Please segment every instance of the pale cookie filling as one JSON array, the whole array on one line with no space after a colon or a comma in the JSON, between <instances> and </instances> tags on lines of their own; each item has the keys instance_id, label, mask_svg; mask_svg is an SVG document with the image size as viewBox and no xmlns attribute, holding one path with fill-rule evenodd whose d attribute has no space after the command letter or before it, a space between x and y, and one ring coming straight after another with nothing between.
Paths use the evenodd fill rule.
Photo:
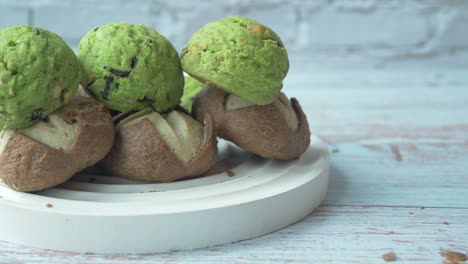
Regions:
<instances>
[{"instance_id":1,"label":"pale cookie filling","mask_svg":"<svg viewBox=\"0 0 468 264\"><path fill-rule=\"evenodd\" d=\"M292 106L290 101L285 94L280 92L277 98L274 102L273 105L275 105L285 118L288 126L295 131L298 129L298 123L299 123L297 115Z\"/></svg>"},{"instance_id":2,"label":"pale cookie filling","mask_svg":"<svg viewBox=\"0 0 468 264\"><path fill-rule=\"evenodd\" d=\"M16 131L32 139L55 149L67 152L72 150L77 137L78 124L69 124L55 114L48 116L48 121L40 121L29 127ZM15 131L11 130L4 130L0 132L0 153L2 153L9 140Z\"/></svg>"},{"instance_id":3,"label":"pale cookie filling","mask_svg":"<svg viewBox=\"0 0 468 264\"><path fill-rule=\"evenodd\" d=\"M298 119L296 114L294 110L291 105L290 101L284 93L280 92L278 96L272 104L280 111L280 113L284 116L288 126L295 131L298 129ZM229 94L227 99L225 103L225 108L227 111L234 110L251 106L255 105L254 104L233 94Z\"/></svg>"},{"instance_id":4,"label":"pale cookie filling","mask_svg":"<svg viewBox=\"0 0 468 264\"><path fill-rule=\"evenodd\" d=\"M54 114L53 114L48 117L47 121L41 121L37 123L32 126L18 131L18 132L23 134L52 148L68 152L72 150L76 141L79 124L77 123L70 124L66 122L61 118Z\"/></svg>"},{"instance_id":5,"label":"pale cookie filling","mask_svg":"<svg viewBox=\"0 0 468 264\"><path fill-rule=\"evenodd\" d=\"M165 118L155 111L143 110L128 117L118 124L116 128L119 130L137 123L144 119L148 119L161 136L167 145L179 160L187 163L194 159L203 143L204 138L203 131L203 125L188 115L184 113L176 111L171 111Z\"/></svg>"},{"instance_id":6,"label":"pale cookie filling","mask_svg":"<svg viewBox=\"0 0 468 264\"><path fill-rule=\"evenodd\" d=\"M0 154L4 152L3 151L6 145L13 134L15 132L12 130L2 130L4 131L0 131Z\"/></svg>"}]
</instances>

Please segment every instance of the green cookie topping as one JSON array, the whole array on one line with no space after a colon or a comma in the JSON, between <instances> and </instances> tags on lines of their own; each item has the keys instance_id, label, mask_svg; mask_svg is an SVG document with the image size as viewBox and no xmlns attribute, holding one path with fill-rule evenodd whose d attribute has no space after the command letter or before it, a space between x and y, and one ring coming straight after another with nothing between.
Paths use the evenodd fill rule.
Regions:
<instances>
[{"instance_id":1,"label":"green cookie topping","mask_svg":"<svg viewBox=\"0 0 468 264\"><path fill-rule=\"evenodd\" d=\"M190 114L192 109L193 97L194 97L204 88L205 84L204 84L190 76L186 76L185 78L185 82L183 96L182 96L180 105L186 110L187 110Z\"/></svg>"},{"instance_id":2,"label":"green cookie topping","mask_svg":"<svg viewBox=\"0 0 468 264\"><path fill-rule=\"evenodd\" d=\"M121 22L113 24L102 25L93 29L84 36L80 42L78 50L78 57L82 63L85 74L81 84L91 96L104 103L111 109L123 112L131 110L139 110L149 107L160 113L178 105L183 92L184 80L177 52L170 42L164 37L155 31L143 25L134 25Z\"/></svg>"},{"instance_id":3,"label":"green cookie topping","mask_svg":"<svg viewBox=\"0 0 468 264\"><path fill-rule=\"evenodd\" d=\"M42 119L62 106L70 102L78 87L81 74L79 62L74 53L58 35L47 30L27 25L7 28L0 30L0 130L11 129L15 130L25 128Z\"/></svg>"},{"instance_id":4,"label":"green cookie topping","mask_svg":"<svg viewBox=\"0 0 468 264\"><path fill-rule=\"evenodd\" d=\"M289 65L287 52L280 38L269 28L253 20L243 17L228 17L207 24L194 34L181 54L181 62L183 70L195 78L205 83L210 84L258 105L264 105L272 103L277 96L282 86L282 82L288 71Z\"/></svg>"}]
</instances>

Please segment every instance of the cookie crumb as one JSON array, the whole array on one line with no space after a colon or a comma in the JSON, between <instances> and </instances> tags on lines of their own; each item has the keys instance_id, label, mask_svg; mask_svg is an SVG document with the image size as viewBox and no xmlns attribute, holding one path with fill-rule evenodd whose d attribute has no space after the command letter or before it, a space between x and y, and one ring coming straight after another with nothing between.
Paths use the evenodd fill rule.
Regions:
<instances>
[{"instance_id":1,"label":"cookie crumb","mask_svg":"<svg viewBox=\"0 0 468 264\"><path fill-rule=\"evenodd\" d=\"M448 225L450 224L446 221L444 221L443 223L444 225Z\"/></svg>"},{"instance_id":2,"label":"cookie crumb","mask_svg":"<svg viewBox=\"0 0 468 264\"><path fill-rule=\"evenodd\" d=\"M426 208L423 206L419 208L422 210L424 210Z\"/></svg>"},{"instance_id":3,"label":"cookie crumb","mask_svg":"<svg viewBox=\"0 0 468 264\"><path fill-rule=\"evenodd\" d=\"M235 172L230 169L226 170L226 172L227 176L232 177L236 175Z\"/></svg>"},{"instance_id":4,"label":"cookie crumb","mask_svg":"<svg viewBox=\"0 0 468 264\"><path fill-rule=\"evenodd\" d=\"M397 234L393 231L389 231L388 234Z\"/></svg>"},{"instance_id":5,"label":"cookie crumb","mask_svg":"<svg viewBox=\"0 0 468 264\"><path fill-rule=\"evenodd\" d=\"M53 205L49 203L45 206L48 208L52 208L53 206Z\"/></svg>"},{"instance_id":6,"label":"cookie crumb","mask_svg":"<svg viewBox=\"0 0 468 264\"><path fill-rule=\"evenodd\" d=\"M409 212L409 214L414 215L414 213L413 212Z\"/></svg>"},{"instance_id":7,"label":"cookie crumb","mask_svg":"<svg viewBox=\"0 0 468 264\"><path fill-rule=\"evenodd\" d=\"M382 254L382 259L383 257L384 261L388 262L392 262L397 260L397 258L396 254L392 251L387 253L383 255Z\"/></svg>"},{"instance_id":8,"label":"cookie crumb","mask_svg":"<svg viewBox=\"0 0 468 264\"><path fill-rule=\"evenodd\" d=\"M467 255L464 254L459 252L451 251L442 251L444 252L440 252L440 254L441 256L446 258L446 263L453 263L455 264L460 262L464 262L468 260L468 259Z\"/></svg>"}]
</instances>

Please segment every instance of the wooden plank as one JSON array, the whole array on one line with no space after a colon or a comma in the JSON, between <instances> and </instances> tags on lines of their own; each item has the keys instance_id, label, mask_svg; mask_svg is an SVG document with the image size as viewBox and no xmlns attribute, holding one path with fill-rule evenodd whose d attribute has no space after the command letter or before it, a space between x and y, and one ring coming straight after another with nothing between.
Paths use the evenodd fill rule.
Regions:
<instances>
[{"instance_id":1,"label":"wooden plank","mask_svg":"<svg viewBox=\"0 0 468 264\"><path fill-rule=\"evenodd\" d=\"M396 263L442 263L441 251L448 250L468 253L468 209L427 208L411 207L404 208L380 207L322 206L303 221L272 234L256 239L233 244L192 251L175 252L157 255L104 256L80 254L74 254L46 251L0 242L0 256L5 263L103 263L142 263L246 263L384 263L381 255L393 250L398 258Z\"/></svg>"},{"instance_id":2,"label":"wooden plank","mask_svg":"<svg viewBox=\"0 0 468 264\"><path fill-rule=\"evenodd\" d=\"M466 87L422 88L405 89L401 87L389 87L385 88L377 87L363 87L333 89L323 88L305 91L298 89L290 89L287 95L298 97L308 117L312 132L323 137L330 142L339 142L387 138L424 139L435 139L468 141L468 83Z\"/></svg>"},{"instance_id":3,"label":"wooden plank","mask_svg":"<svg viewBox=\"0 0 468 264\"><path fill-rule=\"evenodd\" d=\"M331 147L331 166L329 190L325 204L334 205L376 205L409 206L461 207L468 208L468 145L455 142L436 141L380 140L378 141L367 141L337 144Z\"/></svg>"},{"instance_id":4,"label":"wooden plank","mask_svg":"<svg viewBox=\"0 0 468 264\"><path fill-rule=\"evenodd\" d=\"M295 89L291 88L289 94L300 98L308 116L312 131L330 143L330 150L336 149L340 151L332 155L331 178L329 193L325 203L332 205L366 205L468 207L468 174L468 82L433 79L424 79L406 86L394 76L368 77L358 76L358 78L342 77L336 75L323 85L304 89L300 85ZM349 78L347 85L341 80ZM333 85L333 80L340 84ZM312 83L318 82L312 78Z\"/></svg>"},{"instance_id":5,"label":"wooden plank","mask_svg":"<svg viewBox=\"0 0 468 264\"><path fill-rule=\"evenodd\" d=\"M313 132L332 142L338 142L369 139L390 138L425 139L451 139L468 140L468 75L462 71L441 72L436 70L430 71L352 71L332 73L328 72L311 72L304 75L304 71L296 70L289 75L282 90L289 96L298 98L307 114Z\"/></svg>"}]
</instances>

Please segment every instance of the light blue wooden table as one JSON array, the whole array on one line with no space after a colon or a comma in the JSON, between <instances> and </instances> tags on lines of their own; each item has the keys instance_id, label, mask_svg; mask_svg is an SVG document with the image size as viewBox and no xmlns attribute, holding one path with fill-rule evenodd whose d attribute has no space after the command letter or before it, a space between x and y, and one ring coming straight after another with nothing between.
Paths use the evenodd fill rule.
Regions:
<instances>
[{"instance_id":1,"label":"light blue wooden table","mask_svg":"<svg viewBox=\"0 0 468 264\"><path fill-rule=\"evenodd\" d=\"M135 255L109 256L65 253L42 250L0 242L0 263L224 263L384 263L382 255L391 251L396 254L397 263L442 263L446 259L439 254L448 250L468 254L468 73L455 70L428 70L428 71L317 73L290 73L283 89L288 95L297 97L306 111L312 131L330 144L332 163L328 196L323 205L301 222L261 238L212 248L155 255Z\"/></svg>"}]
</instances>

